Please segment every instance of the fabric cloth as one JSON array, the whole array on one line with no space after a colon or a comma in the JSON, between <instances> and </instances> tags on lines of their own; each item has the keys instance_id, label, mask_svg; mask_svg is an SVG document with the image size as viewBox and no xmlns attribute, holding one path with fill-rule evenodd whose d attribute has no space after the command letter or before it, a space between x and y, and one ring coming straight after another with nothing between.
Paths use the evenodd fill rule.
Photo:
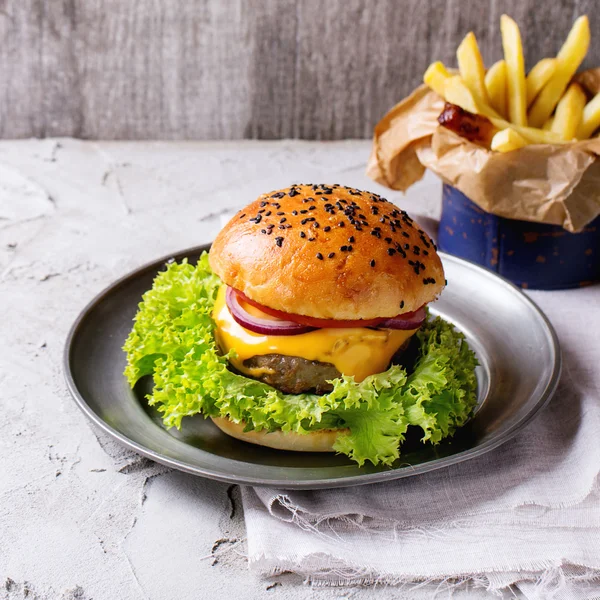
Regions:
<instances>
[{"instance_id":1,"label":"fabric cloth","mask_svg":"<svg viewBox=\"0 0 600 600\"><path fill-rule=\"evenodd\" d=\"M433 584L436 591L467 585L500 593L513 584L527 598L585 599L600 598L600 318L600 285L580 289L529 293L551 320L560 339L564 363L559 389L548 405L518 436L481 457L429 473L382 484L320 491L297 491L260 488L242 489L251 568L265 576L291 570L316 584L331 585L388 583L418 586Z\"/></svg>"}]
</instances>

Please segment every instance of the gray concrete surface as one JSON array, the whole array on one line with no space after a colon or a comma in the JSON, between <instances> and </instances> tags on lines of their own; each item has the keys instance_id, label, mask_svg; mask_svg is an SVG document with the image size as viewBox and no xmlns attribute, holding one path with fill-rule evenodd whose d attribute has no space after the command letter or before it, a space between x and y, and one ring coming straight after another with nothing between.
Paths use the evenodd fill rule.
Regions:
<instances>
[{"instance_id":1,"label":"gray concrete surface","mask_svg":"<svg viewBox=\"0 0 600 600\"><path fill-rule=\"evenodd\" d=\"M387 192L365 178L364 167L369 151L369 142L309 143L304 142L168 143L100 143L50 139L0 143L0 357L0 598L8 600L176 600L215 598L268 598L292 600L311 598L400 598L431 597L431 593L392 588L315 589L290 576L271 581L260 579L246 567L243 514L237 488L165 469L124 449L91 427L67 392L62 371L63 344L70 325L86 303L111 281L155 257L211 240L220 226L222 214L254 199L259 193L300 181L335 182ZM435 215L439 202L439 182L429 177L404 197L396 193L387 196L412 212Z\"/></svg>"}]
</instances>

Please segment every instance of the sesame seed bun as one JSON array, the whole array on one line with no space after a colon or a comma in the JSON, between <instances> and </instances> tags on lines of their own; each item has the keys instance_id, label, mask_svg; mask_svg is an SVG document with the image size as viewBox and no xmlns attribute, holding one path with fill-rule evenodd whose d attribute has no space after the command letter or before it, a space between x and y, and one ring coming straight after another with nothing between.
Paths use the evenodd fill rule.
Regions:
<instances>
[{"instance_id":1,"label":"sesame seed bun","mask_svg":"<svg viewBox=\"0 0 600 600\"><path fill-rule=\"evenodd\" d=\"M352 320L395 316L402 313L415 311L438 296L446 284L442 264L432 240L405 212L376 194L336 185L314 185L302 184L265 194L237 213L218 235L212 246L209 257L211 268L226 284L242 292L252 300L276 310L323 319Z\"/></svg>"},{"instance_id":2,"label":"sesame seed bun","mask_svg":"<svg viewBox=\"0 0 600 600\"><path fill-rule=\"evenodd\" d=\"M315 431L305 434L300 434L292 432L284 432L280 430L269 432L264 430L244 432L245 423L235 423L224 417L212 417L211 419L219 429L228 435L242 441L267 447L282 450L309 452L334 452L333 446L339 433L347 433L349 429L336 430L330 429Z\"/></svg>"}]
</instances>

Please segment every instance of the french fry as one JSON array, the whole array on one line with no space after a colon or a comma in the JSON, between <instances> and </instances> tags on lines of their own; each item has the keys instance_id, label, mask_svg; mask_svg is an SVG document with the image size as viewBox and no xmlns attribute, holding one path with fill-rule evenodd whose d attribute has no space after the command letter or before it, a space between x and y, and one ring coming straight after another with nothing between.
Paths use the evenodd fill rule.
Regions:
<instances>
[{"instance_id":1,"label":"french fry","mask_svg":"<svg viewBox=\"0 0 600 600\"><path fill-rule=\"evenodd\" d=\"M585 105L583 111L583 115L576 134L577 139L588 139L600 125L600 92Z\"/></svg>"},{"instance_id":2,"label":"french fry","mask_svg":"<svg viewBox=\"0 0 600 600\"><path fill-rule=\"evenodd\" d=\"M551 116L544 124L542 128L545 131L551 131L554 120L554 116Z\"/></svg>"},{"instance_id":3,"label":"french fry","mask_svg":"<svg viewBox=\"0 0 600 600\"><path fill-rule=\"evenodd\" d=\"M511 128L518 133L531 144L554 144L565 143L561 136L551 131L545 131L539 128L525 127L509 123L506 120L490 117L490 120L497 129L503 130L509 128Z\"/></svg>"},{"instance_id":4,"label":"french fry","mask_svg":"<svg viewBox=\"0 0 600 600\"><path fill-rule=\"evenodd\" d=\"M552 124L551 131L558 134L565 140L572 140L575 136L579 125L581 121L583 112L586 102L586 96L581 86L577 83L572 83L557 105L556 112Z\"/></svg>"},{"instance_id":5,"label":"french fry","mask_svg":"<svg viewBox=\"0 0 600 600\"><path fill-rule=\"evenodd\" d=\"M444 81L443 96L447 102L456 105L469 112L477 114L481 112L471 91L464 83L460 76L452 76Z\"/></svg>"},{"instance_id":6,"label":"french fry","mask_svg":"<svg viewBox=\"0 0 600 600\"><path fill-rule=\"evenodd\" d=\"M503 117L507 116L506 103L506 61L500 60L490 67L485 76L485 85L492 108Z\"/></svg>"},{"instance_id":7,"label":"french fry","mask_svg":"<svg viewBox=\"0 0 600 600\"><path fill-rule=\"evenodd\" d=\"M487 91L485 84L485 68L475 36L473 32L469 32L465 37L457 49L456 53L458 62L459 72L464 82L473 94L478 104L490 104Z\"/></svg>"},{"instance_id":8,"label":"french fry","mask_svg":"<svg viewBox=\"0 0 600 600\"><path fill-rule=\"evenodd\" d=\"M554 74L557 68L558 62L556 58L543 58L531 69L526 78L526 84L527 104L528 108L542 89Z\"/></svg>"},{"instance_id":9,"label":"french fry","mask_svg":"<svg viewBox=\"0 0 600 600\"><path fill-rule=\"evenodd\" d=\"M501 31L504 54L507 66L508 110L508 119L514 124L521 126L527 126L525 73L523 53L520 32L518 26L515 21L506 15L501 15Z\"/></svg>"},{"instance_id":10,"label":"french fry","mask_svg":"<svg viewBox=\"0 0 600 600\"><path fill-rule=\"evenodd\" d=\"M445 81L451 77L451 76L445 67L442 62L438 61L431 64L426 71L423 78L425 84L439 95L444 97L444 87Z\"/></svg>"},{"instance_id":11,"label":"french fry","mask_svg":"<svg viewBox=\"0 0 600 600\"><path fill-rule=\"evenodd\" d=\"M557 67L554 75L544 86L531 106L528 117L530 125L537 127L542 127L557 105L563 94L568 84L586 55L589 46L590 38L589 20L585 15L576 20L557 56Z\"/></svg>"},{"instance_id":12,"label":"french fry","mask_svg":"<svg viewBox=\"0 0 600 600\"><path fill-rule=\"evenodd\" d=\"M521 148L529 144L528 140L521 135L513 128L510 127L497 132L491 140L491 149L500 152L507 152Z\"/></svg>"},{"instance_id":13,"label":"french fry","mask_svg":"<svg viewBox=\"0 0 600 600\"><path fill-rule=\"evenodd\" d=\"M443 97L450 103L459 106L469 112L483 115L489 118L502 118L492 107L487 104L479 102L460 76L456 75L450 77L444 81Z\"/></svg>"}]
</instances>

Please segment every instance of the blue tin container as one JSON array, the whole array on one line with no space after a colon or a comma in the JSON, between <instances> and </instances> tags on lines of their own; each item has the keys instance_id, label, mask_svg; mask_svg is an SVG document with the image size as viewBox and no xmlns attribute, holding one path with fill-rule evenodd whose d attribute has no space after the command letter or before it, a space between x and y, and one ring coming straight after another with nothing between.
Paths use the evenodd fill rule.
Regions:
<instances>
[{"instance_id":1,"label":"blue tin container","mask_svg":"<svg viewBox=\"0 0 600 600\"><path fill-rule=\"evenodd\" d=\"M559 226L509 219L493 215L484 211L458 190L444 183L442 195L442 213L438 235L438 245L440 250L477 263L503 276L523 288L552 290L578 287L600 281L600 217L596 218L579 233L571 233Z\"/></svg>"}]
</instances>

